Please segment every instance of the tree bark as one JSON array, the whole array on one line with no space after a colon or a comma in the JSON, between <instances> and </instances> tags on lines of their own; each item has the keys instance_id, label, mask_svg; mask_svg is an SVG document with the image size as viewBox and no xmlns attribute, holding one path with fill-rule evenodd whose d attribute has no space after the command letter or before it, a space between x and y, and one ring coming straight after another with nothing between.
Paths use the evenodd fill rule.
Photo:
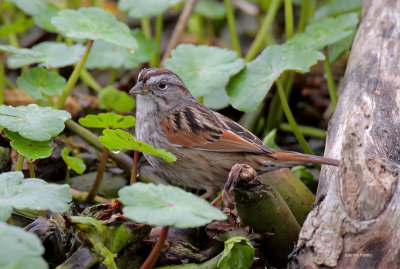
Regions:
<instances>
[{"instance_id":1,"label":"tree bark","mask_svg":"<svg viewBox=\"0 0 400 269\"><path fill-rule=\"evenodd\" d=\"M337 108L329 125L325 156L341 159L340 168L324 166L321 172L320 182L315 203L304 224L300 233L298 242L290 260L290 267L312 268L327 267L350 268L400 268L400 191L398 182L400 158L400 37L400 1L392 0L365 0L360 27L357 32L346 71Z\"/></svg>"}]
</instances>

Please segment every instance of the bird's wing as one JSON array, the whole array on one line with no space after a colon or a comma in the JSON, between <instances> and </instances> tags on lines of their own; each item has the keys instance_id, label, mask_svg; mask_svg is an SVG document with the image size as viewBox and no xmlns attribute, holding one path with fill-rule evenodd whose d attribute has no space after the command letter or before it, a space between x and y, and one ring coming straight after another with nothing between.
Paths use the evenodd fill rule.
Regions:
<instances>
[{"instance_id":1,"label":"bird's wing","mask_svg":"<svg viewBox=\"0 0 400 269\"><path fill-rule=\"evenodd\" d=\"M273 152L265 146L257 137L235 122L201 105L189 106L166 116L161 122L162 130L164 134L170 142L176 145L188 148L219 152L243 152L260 153Z\"/></svg>"}]
</instances>

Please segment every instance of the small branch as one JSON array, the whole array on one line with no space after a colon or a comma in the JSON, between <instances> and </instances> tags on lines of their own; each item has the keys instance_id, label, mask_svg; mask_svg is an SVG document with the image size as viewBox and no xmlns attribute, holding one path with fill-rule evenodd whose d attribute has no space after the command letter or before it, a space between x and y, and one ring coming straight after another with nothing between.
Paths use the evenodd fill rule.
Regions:
<instances>
[{"instance_id":1,"label":"small branch","mask_svg":"<svg viewBox=\"0 0 400 269\"><path fill-rule=\"evenodd\" d=\"M167 237L169 227L167 226L163 226L160 235L155 245L150 254L140 268L141 269L149 269L153 268L153 267L157 261L162 249L162 247Z\"/></svg>"},{"instance_id":2,"label":"small branch","mask_svg":"<svg viewBox=\"0 0 400 269\"><path fill-rule=\"evenodd\" d=\"M130 184L132 184L136 182L137 180L137 167L139 156L139 151L134 151L134 156L132 166L130 181Z\"/></svg>"},{"instance_id":3,"label":"small branch","mask_svg":"<svg viewBox=\"0 0 400 269\"><path fill-rule=\"evenodd\" d=\"M277 79L276 82L278 92L281 102L282 107L286 117L292 129L294 134L302 147L305 153L310 154L314 154L313 152L307 143L303 135L300 131L291 111L282 85L279 79Z\"/></svg>"},{"instance_id":4,"label":"small branch","mask_svg":"<svg viewBox=\"0 0 400 269\"><path fill-rule=\"evenodd\" d=\"M24 162L24 156L18 153L17 163L16 166L15 171L22 171L23 166Z\"/></svg>"},{"instance_id":5,"label":"small branch","mask_svg":"<svg viewBox=\"0 0 400 269\"><path fill-rule=\"evenodd\" d=\"M28 161L29 175L31 178L35 178L36 177L35 174L33 163L30 161Z\"/></svg>"},{"instance_id":6,"label":"small branch","mask_svg":"<svg viewBox=\"0 0 400 269\"><path fill-rule=\"evenodd\" d=\"M246 55L245 60L247 62L253 60L261 49L262 48L264 39L272 24L277 12L278 11L281 0L272 0L272 1L269 8L267 13L263 21L261 28L258 32L257 35L249 49Z\"/></svg>"},{"instance_id":7,"label":"small branch","mask_svg":"<svg viewBox=\"0 0 400 269\"><path fill-rule=\"evenodd\" d=\"M238 57L242 57L241 52L240 45L235 26L235 21L234 12L231 4L231 0L224 0L226 8L228 25L229 27L231 42L233 50L237 51Z\"/></svg>"},{"instance_id":8,"label":"small branch","mask_svg":"<svg viewBox=\"0 0 400 269\"><path fill-rule=\"evenodd\" d=\"M293 11L292 0L284 0L285 18L285 28L286 40L288 40L292 38L294 30L293 13Z\"/></svg>"},{"instance_id":9,"label":"small branch","mask_svg":"<svg viewBox=\"0 0 400 269\"><path fill-rule=\"evenodd\" d=\"M90 203L96 195L100 187L103 177L104 172L106 167L107 157L108 159L108 154L109 150L108 149L104 147L102 153L95 180L89 193L85 200L85 202Z\"/></svg>"},{"instance_id":10,"label":"small branch","mask_svg":"<svg viewBox=\"0 0 400 269\"><path fill-rule=\"evenodd\" d=\"M198 0L187 0L183 10L180 16L176 25L169 43L161 61L161 66L163 66L165 61L170 57L170 54L172 50L176 47L179 41L179 40L185 29L189 18L197 1Z\"/></svg>"},{"instance_id":11,"label":"small branch","mask_svg":"<svg viewBox=\"0 0 400 269\"><path fill-rule=\"evenodd\" d=\"M89 40L84 53L81 59L74 69L68 80L64 89L57 101L54 107L57 109L62 109L63 106L69 94L70 94L78 79L85 62L92 46L93 42L93 40Z\"/></svg>"},{"instance_id":12,"label":"small branch","mask_svg":"<svg viewBox=\"0 0 400 269\"><path fill-rule=\"evenodd\" d=\"M338 97L336 91L330 64L329 60L329 56L327 48L325 48L325 54L324 69L325 75L327 82L329 93L333 109L334 111L336 108L336 106L338 101Z\"/></svg>"},{"instance_id":13,"label":"small branch","mask_svg":"<svg viewBox=\"0 0 400 269\"><path fill-rule=\"evenodd\" d=\"M83 200L87 197L87 192L82 192L78 190L71 188L70 187L70 192L72 195L73 199L80 200L84 201ZM112 202L111 201L105 198L98 195L96 195L93 200L96 202L100 203L104 203L104 204L108 203Z\"/></svg>"}]
</instances>

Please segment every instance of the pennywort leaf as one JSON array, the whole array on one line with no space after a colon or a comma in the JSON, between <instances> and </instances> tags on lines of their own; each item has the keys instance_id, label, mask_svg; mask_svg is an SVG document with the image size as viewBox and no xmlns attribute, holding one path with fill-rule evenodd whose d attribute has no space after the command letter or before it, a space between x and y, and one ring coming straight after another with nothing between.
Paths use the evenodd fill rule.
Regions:
<instances>
[{"instance_id":1,"label":"pennywort leaf","mask_svg":"<svg viewBox=\"0 0 400 269\"><path fill-rule=\"evenodd\" d=\"M21 75L17 80L17 84L20 89L26 93L31 97L35 99L45 99L50 96L61 93L66 83L66 80L55 72L51 72L42 67L37 67L27 71L23 71Z\"/></svg>"},{"instance_id":2,"label":"pennywort leaf","mask_svg":"<svg viewBox=\"0 0 400 269\"><path fill-rule=\"evenodd\" d=\"M323 17L332 16L336 16L344 13L356 11L360 11L361 10L363 1L361 0L354 0L350 1L346 0L334 0L316 10L314 19L317 20Z\"/></svg>"},{"instance_id":3,"label":"pennywort leaf","mask_svg":"<svg viewBox=\"0 0 400 269\"><path fill-rule=\"evenodd\" d=\"M135 117L131 116L124 116L117 114L109 112L110 113L100 113L96 115L88 115L84 117L79 119L79 123L84 126L90 128L102 128L106 129L106 128L110 129L123 128L129 128L134 126L136 121Z\"/></svg>"},{"instance_id":4,"label":"pennywort leaf","mask_svg":"<svg viewBox=\"0 0 400 269\"><path fill-rule=\"evenodd\" d=\"M62 185L50 184L40 179L34 178L23 179L23 172L17 171L19 172L8 172L0 174L0 221L6 221L10 216L13 208L24 210L28 209L33 210L48 210L62 213L66 211L69 207L68 203L72 200L72 197L69 190L69 186L66 184Z\"/></svg>"},{"instance_id":5,"label":"pennywort leaf","mask_svg":"<svg viewBox=\"0 0 400 269\"><path fill-rule=\"evenodd\" d=\"M133 50L137 49L138 45L134 37L131 35L129 27L125 24L116 20L113 14L100 8L94 7L87 8L81 8L77 11L69 9L63 10L58 13L58 15L51 20L52 24L63 34L69 37L76 38L83 38L93 40L102 40L116 45L122 47Z\"/></svg>"},{"instance_id":6,"label":"pennywort leaf","mask_svg":"<svg viewBox=\"0 0 400 269\"><path fill-rule=\"evenodd\" d=\"M253 263L254 253L255 255L254 249L249 240L246 237L239 236L233 237L224 242L224 250L220 259L217 266L218 268L229 269L233 268L238 269L246 269L250 268Z\"/></svg>"},{"instance_id":7,"label":"pennywort leaf","mask_svg":"<svg viewBox=\"0 0 400 269\"><path fill-rule=\"evenodd\" d=\"M62 151L62 158L67 165L69 169L71 169L75 171L76 173L81 174L86 170L86 166L82 159L75 157L69 156L70 150L69 148L65 147L64 147Z\"/></svg>"},{"instance_id":8,"label":"pennywort leaf","mask_svg":"<svg viewBox=\"0 0 400 269\"><path fill-rule=\"evenodd\" d=\"M3 105L0 106L0 125L8 130L19 133L22 137L33 140L40 141L46 141L59 134L64 128L64 122L72 117L69 112L63 110L59 110L49 107L40 107L34 104L29 104L31 105L15 107Z\"/></svg>"},{"instance_id":9,"label":"pennywort leaf","mask_svg":"<svg viewBox=\"0 0 400 269\"><path fill-rule=\"evenodd\" d=\"M0 254L1 268L37 269L44 269L48 268L47 264L41 256L44 254L44 248L39 238L34 234L26 231L22 228L13 226L0 222L0 243L2 247L0 249Z\"/></svg>"},{"instance_id":10,"label":"pennywort leaf","mask_svg":"<svg viewBox=\"0 0 400 269\"><path fill-rule=\"evenodd\" d=\"M171 153L161 148L155 148L150 145L146 143L141 141L137 141L132 135L124 131L118 129L116 130L105 129L103 132L103 136L99 137L100 142L106 147L111 150L136 150L146 154L157 156L162 158L168 162L172 162L176 161L176 157Z\"/></svg>"},{"instance_id":11,"label":"pennywort leaf","mask_svg":"<svg viewBox=\"0 0 400 269\"><path fill-rule=\"evenodd\" d=\"M121 0L117 3L120 10L128 12L129 16L136 18L146 18L160 14L166 11L169 6L176 4L183 0L137 0L133 1L129 0Z\"/></svg>"},{"instance_id":12,"label":"pennywort leaf","mask_svg":"<svg viewBox=\"0 0 400 269\"><path fill-rule=\"evenodd\" d=\"M172 57L166 61L165 66L168 69L179 75L186 85L194 97L199 97L210 93L215 90L224 89L228 83L230 77L239 72L244 66L244 60L237 58L237 53L226 49L204 45L196 46L188 44L180 44L172 53Z\"/></svg>"},{"instance_id":13,"label":"pennywort leaf","mask_svg":"<svg viewBox=\"0 0 400 269\"><path fill-rule=\"evenodd\" d=\"M123 212L126 217L137 222L158 226L172 226L180 228L198 227L206 224L214 220L223 220L227 218L221 211L211 205L203 199L181 189L173 186L158 185L141 183L136 183L132 185L125 187L119 191L119 197L124 206Z\"/></svg>"},{"instance_id":14,"label":"pennywort leaf","mask_svg":"<svg viewBox=\"0 0 400 269\"><path fill-rule=\"evenodd\" d=\"M114 111L118 113L127 113L132 111L132 110L135 106L135 99L128 94L128 93L121 91L118 90L112 86L108 86L101 91L98 96L99 102L99 106L101 109L105 109ZM123 127L117 127L120 128L125 128Z\"/></svg>"}]
</instances>

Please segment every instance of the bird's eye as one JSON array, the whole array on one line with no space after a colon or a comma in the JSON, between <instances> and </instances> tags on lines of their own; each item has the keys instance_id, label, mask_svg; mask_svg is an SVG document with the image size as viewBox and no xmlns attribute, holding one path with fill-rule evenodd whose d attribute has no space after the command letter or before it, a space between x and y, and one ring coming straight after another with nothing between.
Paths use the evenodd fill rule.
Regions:
<instances>
[{"instance_id":1,"label":"bird's eye","mask_svg":"<svg viewBox=\"0 0 400 269\"><path fill-rule=\"evenodd\" d=\"M165 89L167 85L165 81L161 81L158 85L159 88L161 89Z\"/></svg>"}]
</instances>

